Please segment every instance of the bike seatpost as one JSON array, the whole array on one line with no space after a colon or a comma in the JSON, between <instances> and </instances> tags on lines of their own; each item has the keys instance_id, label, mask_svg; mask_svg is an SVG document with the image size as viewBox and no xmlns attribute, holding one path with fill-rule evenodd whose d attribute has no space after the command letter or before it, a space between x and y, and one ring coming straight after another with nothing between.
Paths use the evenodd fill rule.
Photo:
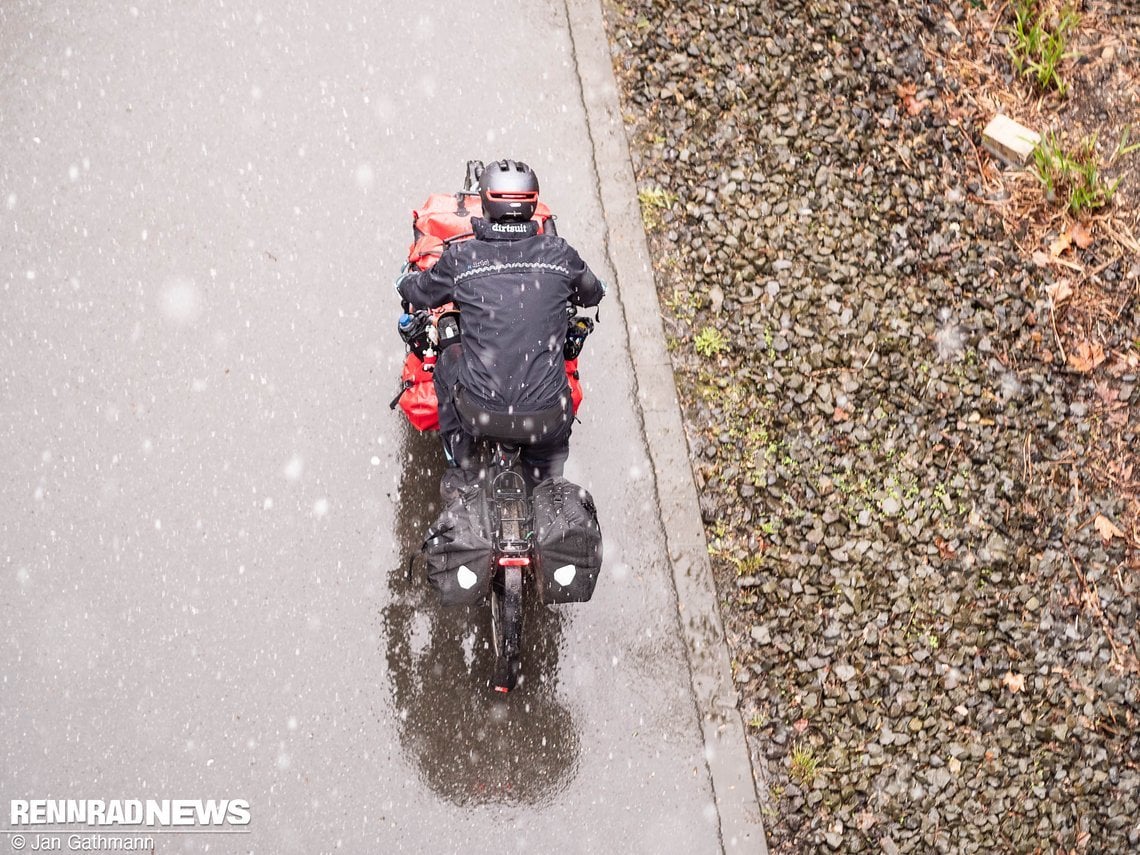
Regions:
<instances>
[{"instance_id":1,"label":"bike seatpost","mask_svg":"<svg viewBox=\"0 0 1140 855\"><path fill-rule=\"evenodd\" d=\"M499 461L505 469L514 466L519 458L521 451L521 447L517 445L499 441L495 447Z\"/></svg>"}]
</instances>

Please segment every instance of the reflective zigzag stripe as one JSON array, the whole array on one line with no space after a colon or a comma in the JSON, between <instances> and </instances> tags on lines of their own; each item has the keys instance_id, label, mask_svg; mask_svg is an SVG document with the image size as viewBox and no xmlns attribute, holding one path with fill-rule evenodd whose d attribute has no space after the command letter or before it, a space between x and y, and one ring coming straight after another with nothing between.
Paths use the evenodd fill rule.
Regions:
<instances>
[{"instance_id":1,"label":"reflective zigzag stripe","mask_svg":"<svg viewBox=\"0 0 1140 855\"><path fill-rule=\"evenodd\" d=\"M540 262L507 262L470 268L457 275L454 282L458 283L469 277L486 273L492 274L497 273L534 270L549 271L569 276L569 270L566 266Z\"/></svg>"}]
</instances>

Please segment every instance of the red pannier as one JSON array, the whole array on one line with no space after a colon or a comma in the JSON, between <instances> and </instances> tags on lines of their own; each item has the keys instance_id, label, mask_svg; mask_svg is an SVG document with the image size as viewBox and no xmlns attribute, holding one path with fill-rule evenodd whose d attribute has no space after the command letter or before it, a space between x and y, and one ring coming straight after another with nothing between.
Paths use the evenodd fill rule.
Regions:
<instances>
[{"instance_id":1,"label":"red pannier","mask_svg":"<svg viewBox=\"0 0 1140 855\"><path fill-rule=\"evenodd\" d=\"M425 368L423 360L413 352L409 352L406 357L401 378L403 392L399 400L402 409L413 427L420 431L439 430L437 397L435 391L432 372Z\"/></svg>"},{"instance_id":2,"label":"red pannier","mask_svg":"<svg viewBox=\"0 0 1140 855\"><path fill-rule=\"evenodd\" d=\"M423 360L413 352L409 352L406 357L401 378L403 392L398 401L412 426L421 431L439 430L437 398L433 381L433 374L425 365ZM583 398L583 394L577 369L578 359L565 361L567 376L570 387L573 410L576 415Z\"/></svg>"},{"instance_id":3,"label":"red pannier","mask_svg":"<svg viewBox=\"0 0 1140 855\"><path fill-rule=\"evenodd\" d=\"M481 216L481 200L477 194L440 194L431 194L423 205L413 212L413 241L408 251L408 262L421 270L431 269L448 244L469 239L473 236L470 223L471 216ZM419 431L439 430L438 407L433 380L434 354L423 358L409 350L403 365L399 403L410 423ZM571 391L573 409L576 414L583 398L577 367L578 359L566 360L566 372ZM533 219L539 221L541 233L553 216L548 207L540 201ZM454 308L452 303L433 311L433 322L442 313Z\"/></svg>"},{"instance_id":4,"label":"red pannier","mask_svg":"<svg viewBox=\"0 0 1140 855\"><path fill-rule=\"evenodd\" d=\"M461 194L431 194L422 207L413 212L413 242L408 251L408 261L420 269L425 270L433 266L448 244L468 239L473 236L469 218L482 216L481 201L478 195ZM540 224L540 233L552 215L548 207L540 202L537 206L534 217Z\"/></svg>"}]
</instances>

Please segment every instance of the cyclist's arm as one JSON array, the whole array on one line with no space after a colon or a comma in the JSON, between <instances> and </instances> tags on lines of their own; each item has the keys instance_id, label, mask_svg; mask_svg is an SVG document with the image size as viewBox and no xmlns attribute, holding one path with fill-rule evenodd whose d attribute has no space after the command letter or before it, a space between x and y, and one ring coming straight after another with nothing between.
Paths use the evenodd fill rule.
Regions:
<instances>
[{"instance_id":1,"label":"cyclist's arm","mask_svg":"<svg viewBox=\"0 0 1140 855\"><path fill-rule=\"evenodd\" d=\"M589 268L574 249L567 246L568 255L567 260L570 273L570 281L571 289L570 302L575 305L583 307L589 307L598 305L606 294L606 285Z\"/></svg>"},{"instance_id":2,"label":"cyclist's arm","mask_svg":"<svg viewBox=\"0 0 1140 855\"><path fill-rule=\"evenodd\" d=\"M427 271L412 270L396 280L396 289L403 300L417 307L426 308L435 308L453 301L454 277L454 263L449 252L444 252L435 265Z\"/></svg>"}]
</instances>

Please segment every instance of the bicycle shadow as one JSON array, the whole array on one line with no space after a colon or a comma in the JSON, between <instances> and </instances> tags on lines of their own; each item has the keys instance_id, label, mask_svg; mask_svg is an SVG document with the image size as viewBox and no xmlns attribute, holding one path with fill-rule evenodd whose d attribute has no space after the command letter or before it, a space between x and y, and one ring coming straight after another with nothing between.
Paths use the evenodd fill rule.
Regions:
<instances>
[{"instance_id":1,"label":"bicycle shadow","mask_svg":"<svg viewBox=\"0 0 1140 855\"><path fill-rule=\"evenodd\" d=\"M417 553L424 533L441 509L438 488L443 459L436 434L423 435L404 425L402 473L396 519L396 535L405 562L389 581L390 599L383 611L386 653L400 742L431 789L454 804L540 804L551 800L575 778L581 748L573 717L557 700L558 662L563 615L531 595L524 598L523 676L519 686L508 696L497 695L487 686L495 661L490 642L490 607L443 608L426 578L422 558L415 562L412 582L406 577L407 557Z\"/></svg>"}]
</instances>

